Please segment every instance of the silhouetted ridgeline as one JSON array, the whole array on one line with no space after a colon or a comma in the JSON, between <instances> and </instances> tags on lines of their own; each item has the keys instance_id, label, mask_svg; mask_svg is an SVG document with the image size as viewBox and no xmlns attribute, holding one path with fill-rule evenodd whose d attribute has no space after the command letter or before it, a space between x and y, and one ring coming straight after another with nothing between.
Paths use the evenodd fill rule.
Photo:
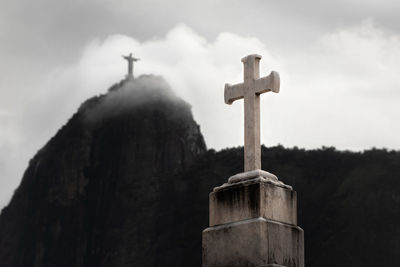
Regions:
<instances>
[{"instance_id":1,"label":"silhouetted ridgeline","mask_svg":"<svg viewBox=\"0 0 400 267\"><path fill-rule=\"evenodd\" d=\"M201 266L201 231L208 226L208 195L212 188L223 183L232 175L242 171L243 151L240 147L221 151L207 150L198 126L192 117L189 105L175 96L162 77L142 76L133 81L120 83L112 87L108 94L88 100L69 121L32 159L20 185L8 206L3 209L0 218L0 266L8 267L37 266L80 266ZM400 153L386 150L370 150L363 153L340 152L330 148L309 151L279 147L263 148L263 168L275 174L286 183L291 184L298 193L299 225L305 229L306 267L355 266L400 266L400 159Z\"/></svg>"}]
</instances>

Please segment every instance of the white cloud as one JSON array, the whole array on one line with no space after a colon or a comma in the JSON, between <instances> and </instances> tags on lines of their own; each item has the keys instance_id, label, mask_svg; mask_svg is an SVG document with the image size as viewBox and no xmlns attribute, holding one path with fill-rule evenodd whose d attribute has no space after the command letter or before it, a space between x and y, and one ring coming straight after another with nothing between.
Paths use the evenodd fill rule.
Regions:
<instances>
[{"instance_id":1,"label":"white cloud","mask_svg":"<svg viewBox=\"0 0 400 267\"><path fill-rule=\"evenodd\" d=\"M395 122L400 112L397 102L400 100L400 84L396 74L400 66L400 35L378 29L370 19L348 28L340 29L323 36L313 44L312 48L308 54L292 60L287 64L290 76L290 87L287 91L291 96L296 98L301 104L291 103L301 109L296 115L296 119L290 122L297 136L282 143L312 147L323 145L333 145L341 148L362 149L374 146L381 147L400 148L400 141L396 136L400 134L400 128ZM281 97L279 101L285 100ZM308 141L307 136L311 137Z\"/></svg>"},{"instance_id":2,"label":"white cloud","mask_svg":"<svg viewBox=\"0 0 400 267\"><path fill-rule=\"evenodd\" d=\"M241 58L251 53L262 54L261 75L267 75L273 69L281 74L281 92L277 94L269 93L262 95L262 142L268 145L281 143L287 146L297 146L310 148L333 145L343 149L362 149L374 146L400 148L400 127L396 122L400 114L397 104L400 98L397 72L400 68L400 35L377 28L370 19L352 27L344 28L325 34L305 48L296 50L296 44L286 53L276 47L268 47L258 39L226 32L220 33L214 41L209 41L185 25L179 25L170 30L165 37L141 42L125 35L113 35L101 40L97 39L87 44L79 61L67 67L60 67L48 74L47 78L30 84L28 89L24 89L24 99L13 91L2 92L3 98L0 113L0 179L0 203L4 203L18 183L30 157L41 147L72 114L85 99L100 93L105 93L109 86L123 78L126 71L126 64L120 56L131 52L142 59L135 66L136 75L151 73L163 75L177 94L192 105L195 118L200 125L208 146L216 149L243 144L243 101L237 101L231 107L223 103L224 84L242 82L242 67Z\"/></svg>"},{"instance_id":3,"label":"white cloud","mask_svg":"<svg viewBox=\"0 0 400 267\"><path fill-rule=\"evenodd\" d=\"M243 121L242 104L238 103L232 106L226 106L223 101L223 91L225 82L240 82L242 78L242 67L241 58L250 53L257 53L263 55L263 68L262 73L267 74L270 70L265 67L266 63L272 67L279 68L278 60L271 56L264 44L255 38L242 37L231 33L221 33L214 42L210 42L186 26L181 24L169 31L165 38L152 40L140 43L130 37L119 35L113 35L101 42L97 40L89 44L79 65L80 72L84 74L81 78L81 84L85 84L85 89L92 92L99 88L105 88L104 84L110 84L118 79L125 70L125 64L120 57L121 54L126 54L133 50L135 55L143 59L134 66L136 75L147 73L158 74L164 76L176 93L192 105L195 118L201 126L204 135L209 146L219 148L241 144L243 134L242 127Z\"/></svg>"}]
</instances>

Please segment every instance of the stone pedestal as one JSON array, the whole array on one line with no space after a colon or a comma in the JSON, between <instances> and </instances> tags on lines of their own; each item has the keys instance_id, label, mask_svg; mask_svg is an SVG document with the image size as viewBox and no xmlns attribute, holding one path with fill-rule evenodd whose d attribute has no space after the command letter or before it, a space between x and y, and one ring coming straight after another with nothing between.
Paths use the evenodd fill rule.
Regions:
<instances>
[{"instance_id":1,"label":"stone pedestal","mask_svg":"<svg viewBox=\"0 0 400 267\"><path fill-rule=\"evenodd\" d=\"M264 266L277 267L281 266L292 267L304 267L304 249L303 230L297 226L297 207L296 192L289 186L282 183L273 175L263 171L258 170L231 176L228 183L214 189L210 194L210 227L203 231L203 267L249 267Z\"/></svg>"}]
</instances>

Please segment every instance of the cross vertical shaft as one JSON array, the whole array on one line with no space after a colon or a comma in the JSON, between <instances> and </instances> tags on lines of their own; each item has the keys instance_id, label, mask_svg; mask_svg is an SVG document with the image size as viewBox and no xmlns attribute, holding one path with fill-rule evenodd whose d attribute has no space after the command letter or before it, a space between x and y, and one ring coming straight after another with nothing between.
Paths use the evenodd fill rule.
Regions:
<instances>
[{"instance_id":1,"label":"cross vertical shaft","mask_svg":"<svg viewBox=\"0 0 400 267\"><path fill-rule=\"evenodd\" d=\"M261 169L261 159L260 136L260 96L251 89L255 87L255 80L259 79L259 65L260 57L247 57L242 60L244 64L244 84L245 88L244 101L244 131L245 129L244 137L245 141L244 158L244 170L245 172L257 169Z\"/></svg>"}]
</instances>

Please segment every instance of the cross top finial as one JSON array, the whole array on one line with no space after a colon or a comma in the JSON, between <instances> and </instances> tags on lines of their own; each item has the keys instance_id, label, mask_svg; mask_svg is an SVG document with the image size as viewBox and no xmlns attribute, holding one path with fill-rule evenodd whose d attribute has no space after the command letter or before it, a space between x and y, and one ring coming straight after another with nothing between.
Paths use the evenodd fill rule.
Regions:
<instances>
[{"instance_id":1,"label":"cross top finial","mask_svg":"<svg viewBox=\"0 0 400 267\"><path fill-rule=\"evenodd\" d=\"M241 59L244 65L244 81L251 79L258 79L259 77L259 61L260 61L262 57L261 56L256 54L251 54L253 55L249 55Z\"/></svg>"},{"instance_id":2,"label":"cross top finial","mask_svg":"<svg viewBox=\"0 0 400 267\"><path fill-rule=\"evenodd\" d=\"M128 61L128 74L126 76L127 79L132 79L134 78L133 73L133 62L139 61L141 59L137 58L135 58L131 55L133 54L131 53L127 56L122 56L124 59Z\"/></svg>"},{"instance_id":3,"label":"cross top finial","mask_svg":"<svg viewBox=\"0 0 400 267\"><path fill-rule=\"evenodd\" d=\"M259 78L259 61L261 60L261 56L256 54L252 54L241 59L244 65L244 82L236 85L225 84L224 97L226 104L231 104L236 100L244 98L244 123L245 133L244 137L245 141L244 148L244 162L245 172L254 170L261 169L261 157L260 134L260 94L270 91L278 93L280 88L280 78L278 72L272 71L269 76Z\"/></svg>"}]
</instances>

